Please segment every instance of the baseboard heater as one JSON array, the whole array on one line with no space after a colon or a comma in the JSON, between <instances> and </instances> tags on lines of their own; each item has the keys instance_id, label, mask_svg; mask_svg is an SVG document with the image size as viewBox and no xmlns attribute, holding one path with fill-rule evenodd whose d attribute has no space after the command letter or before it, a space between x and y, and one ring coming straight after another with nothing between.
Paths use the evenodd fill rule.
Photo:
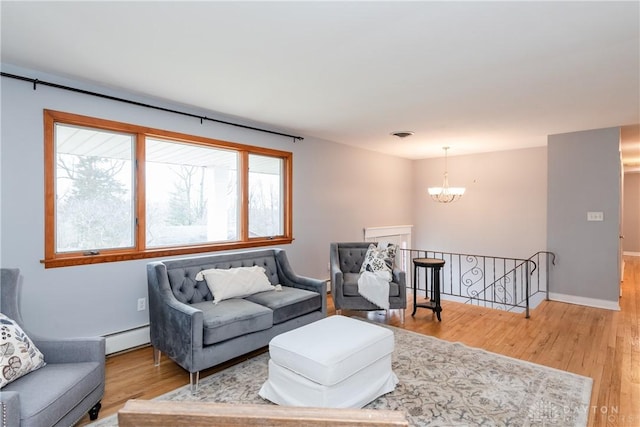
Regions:
<instances>
[{"instance_id":1,"label":"baseboard heater","mask_svg":"<svg viewBox=\"0 0 640 427\"><path fill-rule=\"evenodd\" d=\"M105 335L106 343L106 355L133 348L150 343L150 330L149 325L143 325L138 327L123 331L116 332L111 334Z\"/></svg>"}]
</instances>

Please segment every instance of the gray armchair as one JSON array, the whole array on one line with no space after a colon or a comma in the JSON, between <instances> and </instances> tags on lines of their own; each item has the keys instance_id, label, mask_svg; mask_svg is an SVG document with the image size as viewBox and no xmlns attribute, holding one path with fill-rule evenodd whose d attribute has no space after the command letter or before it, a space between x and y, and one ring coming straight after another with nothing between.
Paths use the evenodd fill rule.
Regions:
<instances>
[{"instance_id":1,"label":"gray armchair","mask_svg":"<svg viewBox=\"0 0 640 427\"><path fill-rule=\"evenodd\" d=\"M358 293L358 281L360 270L368 248L372 242L348 242L344 243L330 243L330 252L331 292L336 310L339 312L343 309L358 310L381 310L378 306L368 301ZM401 320L404 320L404 310L407 306L406 295L406 276L404 271L394 268L389 291L389 297L390 309L402 309Z\"/></svg>"},{"instance_id":2,"label":"gray armchair","mask_svg":"<svg viewBox=\"0 0 640 427\"><path fill-rule=\"evenodd\" d=\"M89 338L49 339L36 336L28 332L24 327L19 307L19 269L9 269L1 268L1 312L16 322L25 332L43 354L46 365L6 385L0 392L0 401L3 426L18 427L70 426L78 421L88 412L91 420L96 420L101 406L100 401L104 393L105 375L105 339L101 337Z\"/></svg>"}]
</instances>

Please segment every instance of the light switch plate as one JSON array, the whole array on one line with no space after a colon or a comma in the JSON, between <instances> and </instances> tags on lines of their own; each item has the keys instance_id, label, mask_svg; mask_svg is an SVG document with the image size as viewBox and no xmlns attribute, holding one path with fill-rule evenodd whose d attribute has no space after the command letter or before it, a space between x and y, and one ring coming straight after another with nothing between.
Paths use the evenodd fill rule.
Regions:
<instances>
[{"instance_id":1,"label":"light switch plate","mask_svg":"<svg viewBox=\"0 0 640 427\"><path fill-rule=\"evenodd\" d=\"M602 221L604 220L604 216L603 212L587 212L587 221Z\"/></svg>"}]
</instances>

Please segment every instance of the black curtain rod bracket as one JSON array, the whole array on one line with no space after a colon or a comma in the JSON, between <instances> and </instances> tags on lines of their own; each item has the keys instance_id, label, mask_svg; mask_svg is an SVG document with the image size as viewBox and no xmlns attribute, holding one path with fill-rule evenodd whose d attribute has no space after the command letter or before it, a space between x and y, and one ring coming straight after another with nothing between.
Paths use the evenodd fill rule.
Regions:
<instances>
[{"instance_id":1,"label":"black curtain rod bracket","mask_svg":"<svg viewBox=\"0 0 640 427\"><path fill-rule=\"evenodd\" d=\"M90 91L41 80L8 73L0 72L0 76L33 83L33 90L36 90L38 84L59 89L106 99L157 110L199 119L202 125L206 121L214 122L250 130L292 138L294 143L305 139L302 137L255 127L207 117L172 109L153 105L113 96Z\"/></svg>"}]
</instances>

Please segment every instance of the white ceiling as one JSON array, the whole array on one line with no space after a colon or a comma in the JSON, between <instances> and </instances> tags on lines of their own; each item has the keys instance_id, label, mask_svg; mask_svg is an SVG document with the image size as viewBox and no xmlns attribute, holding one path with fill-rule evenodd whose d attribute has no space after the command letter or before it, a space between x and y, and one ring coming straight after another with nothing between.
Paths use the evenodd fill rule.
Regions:
<instances>
[{"instance_id":1,"label":"white ceiling","mask_svg":"<svg viewBox=\"0 0 640 427\"><path fill-rule=\"evenodd\" d=\"M451 146L449 156L545 145L549 134L640 123L640 2L546 2L432 2L366 1L339 2L241 2L14 2L1 2L1 62L167 100L254 122L276 130L320 138L413 159L443 156L442 146ZM627 161L640 163L640 139L636 128L630 128L625 149ZM407 130L416 134L402 140L389 133Z\"/></svg>"}]
</instances>

